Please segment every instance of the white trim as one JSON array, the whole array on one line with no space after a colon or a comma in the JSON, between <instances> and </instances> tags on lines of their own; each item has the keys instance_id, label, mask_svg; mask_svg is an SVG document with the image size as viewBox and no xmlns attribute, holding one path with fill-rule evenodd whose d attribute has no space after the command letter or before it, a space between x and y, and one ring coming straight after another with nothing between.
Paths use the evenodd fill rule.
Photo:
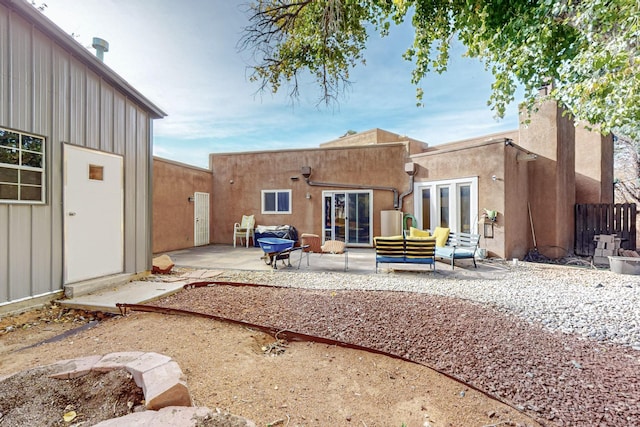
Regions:
<instances>
[{"instance_id":1,"label":"white trim","mask_svg":"<svg viewBox=\"0 0 640 427\"><path fill-rule=\"evenodd\" d=\"M18 171L18 183L6 182L2 183L6 185L16 185L20 194L21 188L28 187L35 188L40 187L40 200L0 199L0 204L12 204L35 205L41 205L46 204L46 197L48 185L47 174L47 161L46 150L48 142L47 138L44 136L10 128L4 127L0 127L1 132L2 131L18 134L20 140L18 146L14 149L19 152L26 152L42 156L42 167L36 167L18 164L18 165L0 162L0 167L16 170ZM20 171L29 171L41 173L41 181L40 185L28 184L22 184L20 181ZM22 148L22 136L27 136L41 140L41 151L39 152ZM8 149L12 147L2 146Z\"/></svg>"},{"instance_id":2,"label":"white trim","mask_svg":"<svg viewBox=\"0 0 640 427\"><path fill-rule=\"evenodd\" d=\"M440 212L438 200L438 188L449 187L449 200L450 228L454 231L459 231L460 225L460 219L458 214L459 198L459 187L463 184L468 184L471 186L470 199L470 210L471 232L477 233L479 209L478 208L478 176L459 178L447 180L414 182L414 215L418 221L420 227L424 229L432 229L440 223ZM423 211L422 196L422 190L426 188L431 188L430 204L429 208L431 212L431 224L422 224Z\"/></svg>"},{"instance_id":3,"label":"white trim","mask_svg":"<svg viewBox=\"0 0 640 427\"><path fill-rule=\"evenodd\" d=\"M292 189L271 189L269 190L261 190L261 213L266 215L275 214L292 214ZM269 211L265 210L265 193L276 193L276 211ZM288 209L285 211L281 211L277 210L278 206L277 205L277 193L284 193L288 193L289 198L288 203Z\"/></svg>"}]
</instances>

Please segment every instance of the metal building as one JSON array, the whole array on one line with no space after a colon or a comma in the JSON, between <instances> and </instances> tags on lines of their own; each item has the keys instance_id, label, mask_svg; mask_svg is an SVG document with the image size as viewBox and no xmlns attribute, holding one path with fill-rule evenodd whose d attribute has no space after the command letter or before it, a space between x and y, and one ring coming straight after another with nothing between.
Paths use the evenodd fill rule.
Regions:
<instances>
[{"instance_id":1,"label":"metal building","mask_svg":"<svg viewBox=\"0 0 640 427\"><path fill-rule=\"evenodd\" d=\"M0 309L22 302L29 303L62 291L67 284L124 273L134 274L149 270L151 266L151 189L153 120L164 117L165 113L27 2L23 0L0 0Z\"/></svg>"}]
</instances>

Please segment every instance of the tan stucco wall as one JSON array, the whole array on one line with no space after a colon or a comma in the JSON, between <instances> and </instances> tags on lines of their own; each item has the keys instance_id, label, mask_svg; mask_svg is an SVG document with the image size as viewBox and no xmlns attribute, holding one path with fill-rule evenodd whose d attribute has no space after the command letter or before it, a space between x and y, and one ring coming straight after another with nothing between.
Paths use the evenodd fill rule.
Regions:
<instances>
[{"instance_id":1,"label":"tan stucco wall","mask_svg":"<svg viewBox=\"0 0 640 427\"><path fill-rule=\"evenodd\" d=\"M478 177L478 233L483 236L483 224L482 217L483 209L496 209L499 213L498 218L493 227L494 238L481 238L480 247L485 248L491 256L506 257L511 255L505 246L505 240L507 220L511 215L505 199L505 192L511 182L508 176L513 176L514 172L507 169L507 163L505 159L505 139L518 140L518 132L514 131L431 147L429 152L412 156L412 160L419 165L416 176L416 182L425 182Z\"/></svg>"},{"instance_id":2,"label":"tan stucco wall","mask_svg":"<svg viewBox=\"0 0 640 427\"><path fill-rule=\"evenodd\" d=\"M529 193L529 186L528 161L518 161L518 155L526 154L510 146L505 148L504 157L505 170L504 183L505 214L502 219L504 223L504 258L509 259L515 258L522 259L533 246L531 235L531 230L528 211Z\"/></svg>"},{"instance_id":3,"label":"tan stucco wall","mask_svg":"<svg viewBox=\"0 0 640 427\"><path fill-rule=\"evenodd\" d=\"M612 134L602 135L597 132L587 130L584 126L577 126L575 130L576 140L575 154L576 158L576 203L580 204L597 203L613 203L613 138Z\"/></svg>"},{"instance_id":4,"label":"tan stucco wall","mask_svg":"<svg viewBox=\"0 0 640 427\"><path fill-rule=\"evenodd\" d=\"M318 182L394 187L401 193L407 190L409 180L403 166L408 159L408 143L398 143L356 147L315 149L218 154L210 154L210 163L213 173L213 198L212 215L215 231L211 242L231 244L233 237L233 224L241 219L243 214L253 214L256 218L256 225L293 225L299 234L306 233L322 234L323 190L344 190L336 187L309 186L301 174L301 166L312 167L311 181ZM292 190L292 214L261 214L261 190ZM393 192L377 190L373 194L373 235L380 235L380 211L393 209ZM311 198L305 198L308 192Z\"/></svg>"},{"instance_id":5,"label":"tan stucco wall","mask_svg":"<svg viewBox=\"0 0 640 427\"><path fill-rule=\"evenodd\" d=\"M161 252L186 248L194 246L194 203L187 199L196 192L210 193L210 204L212 204L212 176L211 171L164 159L154 157L153 168L153 251L154 255Z\"/></svg>"},{"instance_id":6,"label":"tan stucco wall","mask_svg":"<svg viewBox=\"0 0 640 427\"><path fill-rule=\"evenodd\" d=\"M319 145L320 148L353 147L366 145L392 143L405 142L409 143L409 152L413 154L425 151L428 147L427 143L381 129L375 128L370 130L356 133L351 135L346 135L339 138Z\"/></svg>"}]
</instances>

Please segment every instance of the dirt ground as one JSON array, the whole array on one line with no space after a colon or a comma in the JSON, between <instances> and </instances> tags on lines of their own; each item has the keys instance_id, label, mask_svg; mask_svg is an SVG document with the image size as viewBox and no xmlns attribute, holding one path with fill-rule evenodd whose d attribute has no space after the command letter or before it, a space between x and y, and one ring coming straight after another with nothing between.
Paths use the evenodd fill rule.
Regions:
<instances>
[{"instance_id":1,"label":"dirt ground","mask_svg":"<svg viewBox=\"0 0 640 427\"><path fill-rule=\"evenodd\" d=\"M69 358L123 351L147 351L165 354L177 361L185 374L195 404L246 417L261 426L427 426L539 426L535 421L512 408L426 367L377 354L310 342L283 343L264 333L239 326L201 318L135 312L123 317L63 310L55 306L19 315L0 319L0 377ZM30 425L89 425L133 409L140 404L134 397L111 399L108 405L96 404L95 400L106 400L105 393L91 393L98 387L105 387L103 377L91 377L73 384L78 393L63 399L53 395L61 389L48 383L44 387L35 375L24 377L21 391L36 389L42 400L26 399L18 411L48 416ZM4 397L17 385L6 379L0 382L0 423L3 427L13 425L15 411ZM106 394L119 396L136 390L111 386ZM77 415L67 423L61 418L72 411ZM76 333L67 332L84 325L84 329ZM63 338L42 343L64 333ZM112 407L113 400L119 401L118 408ZM78 396L90 396L85 401Z\"/></svg>"}]
</instances>

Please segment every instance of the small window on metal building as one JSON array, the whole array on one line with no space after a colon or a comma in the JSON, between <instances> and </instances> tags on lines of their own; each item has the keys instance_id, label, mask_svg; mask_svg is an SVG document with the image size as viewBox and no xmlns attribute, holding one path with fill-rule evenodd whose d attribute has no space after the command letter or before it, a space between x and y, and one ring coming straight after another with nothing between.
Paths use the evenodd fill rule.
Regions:
<instances>
[{"instance_id":1,"label":"small window on metal building","mask_svg":"<svg viewBox=\"0 0 640 427\"><path fill-rule=\"evenodd\" d=\"M45 138L18 131L0 128L0 203L45 203Z\"/></svg>"},{"instance_id":2,"label":"small window on metal building","mask_svg":"<svg viewBox=\"0 0 640 427\"><path fill-rule=\"evenodd\" d=\"M89 179L92 180L103 181L104 168L103 166L90 164L89 167Z\"/></svg>"}]
</instances>

